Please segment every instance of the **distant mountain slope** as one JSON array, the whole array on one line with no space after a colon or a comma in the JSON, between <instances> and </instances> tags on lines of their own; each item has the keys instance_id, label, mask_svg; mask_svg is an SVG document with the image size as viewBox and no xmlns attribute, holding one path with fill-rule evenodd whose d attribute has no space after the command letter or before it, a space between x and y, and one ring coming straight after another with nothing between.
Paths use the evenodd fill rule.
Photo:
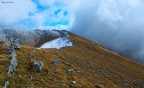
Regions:
<instances>
[{"instance_id":1,"label":"distant mountain slope","mask_svg":"<svg viewBox=\"0 0 144 88\"><path fill-rule=\"evenodd\" d=\"M80 37L73 34L69 34L70 38L73 43L73 47L67 47L59 49L40 49L23 45L21 46L21 50L17 50L17 53L18 65L15 71L14 77L10 78L7 77L7 69L10 65L9 61L10 61L9 56L6 49L2 47L4 46L0 42L0 87L3 87L4 85L5 80L9 80L10 83L9 88L25 88L29 87L36 88L68 88L72 86L71 84L72 82L76 82L76 86L72 88L144 88L144 66L131 61L128 59L118 55L106 49L105 49L98 45L93 43L92 42ZM28 70L29 64L33 61L40 61L44 62L44 66L40 72L36 72ZM57 59L59 64L55 64L54 65L53 60Z\"/></svg>"}]
</instances>

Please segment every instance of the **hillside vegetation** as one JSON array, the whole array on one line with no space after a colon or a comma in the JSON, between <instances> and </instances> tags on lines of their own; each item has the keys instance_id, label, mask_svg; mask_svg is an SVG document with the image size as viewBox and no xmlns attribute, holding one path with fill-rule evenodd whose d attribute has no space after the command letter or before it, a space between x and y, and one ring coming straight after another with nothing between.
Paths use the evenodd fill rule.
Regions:
<instances>
[{"instance_id":1,"label":"hillside vegetation","mask_svg":"<svg viewBox=\"0 0 144 88\"><path fill-rule=\"evenodd\" d=\"M2 43L0 43L0 88L4 88L4 82L9 79L9 84L8 88L70 88L68 87L77 88L144 88L144 66L131 61L128 59L118 55L92 42L78 36L71 34L70 33L70 38L73 42L73 46L71 47L67 47L60 49L41 49L24 45L21 45L21 50L16 51L17 55L18 65L15 71L14 76L9 78L7 75L7 70L10 64L9 61L10 61L10 57L6 49L6 48L3 47ZM40 61L44 62L44 66L40 72L34 71L29 70L29 64L34 61ZM58 60L58 64L54 64L53 62L54 58ZM74 80L77 84L75 86L71 86L71 84Z\"/></svg>"}]
</instances>

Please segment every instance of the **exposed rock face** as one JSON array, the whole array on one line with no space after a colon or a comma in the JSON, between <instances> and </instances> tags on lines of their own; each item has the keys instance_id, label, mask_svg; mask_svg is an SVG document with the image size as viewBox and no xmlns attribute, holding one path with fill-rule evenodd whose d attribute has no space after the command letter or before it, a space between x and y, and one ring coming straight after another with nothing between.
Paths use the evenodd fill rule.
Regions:
<instances>
[{"instance_id":1,"label":"exposed rock face","mask_svg":"<svg viewBox=\"0 0 144 88\"><path fill-rule=\"evenodd\" d=\"M9 53L11 57L10 64L11 64L8 69L8 72L7 73L8 77L12 77L14 75L14 71L16 68L18 64L17 61L17 55L15 49L16 48L20 48L19 43L18 44L17 40L11 39L6 39L8 40L4 42L4 46L8 49L8 53Z\"/></svg>"},{"instance_id":2,"label":"exposed rock face","mask_svg":"<svg viewBox=\"0 0 144 88\"><path fill-rule=\"evenodd\" d=\"M9 65L8 72L7 73L8 77L13 77L14 76L14 72L18 64L17 59L17 55L15 49L20 49L20 47L19 43L12 38L10 39L5 39L4 43L4 47L8 49L8 52L11 58L10 63L10 67ZM5 81L4 88L7 88L9 84L9 81Z\"/></svg>"},{"instance_id":3,"label":"exposed rock face","mask_svg":"<svg viewBox=\"0 0 144 88\"><path fill-rule=\"evenodd\" d=\"M12 54L10 54L11 58L10 63L11 64L9 68L8 69L8 74L7 72L8 77L12 77L14 75L14 71L16 68L18 64L17 61L17 55L15 50L13 49L15 48L9 50L13 50L9 52Z\"/></svg>"}]
</instances>

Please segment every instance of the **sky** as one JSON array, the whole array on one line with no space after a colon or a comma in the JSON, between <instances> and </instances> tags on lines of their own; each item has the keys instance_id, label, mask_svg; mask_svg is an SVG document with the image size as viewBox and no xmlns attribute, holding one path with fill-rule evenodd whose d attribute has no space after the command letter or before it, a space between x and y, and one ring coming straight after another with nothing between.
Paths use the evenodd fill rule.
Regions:
<instances>
[{"instance_id":1,"label":"sky","mask_svg":"<svg viewBox=\"0 0 144 88\"><path fill-rule=\"evenodd\" d=\"M6 28L11 27L19 29L26 29L43 28L54 28L65 29L69 26L71 25L71 20L72 20L70 16L71 15L67 7L66 8L67 4L68 3L64 3L66 0L31 0L0 0L0 27L2 28Z\"/></svg>"},{"instance_id":2,"label":"sky","mask_svg":"<svg viewBox=\"0 0 144 88\"><path fill-rule=\"evenodd\" d=\"M127 56L141 63L144 63L144 8L144 0L0 0L0 28L12 28L26 30L34 29L38 28L43 29L63 29L68 30L74 33L84 37L100 44L107 48L108 48L126 56Z\"/></svg>"}]
</instances>

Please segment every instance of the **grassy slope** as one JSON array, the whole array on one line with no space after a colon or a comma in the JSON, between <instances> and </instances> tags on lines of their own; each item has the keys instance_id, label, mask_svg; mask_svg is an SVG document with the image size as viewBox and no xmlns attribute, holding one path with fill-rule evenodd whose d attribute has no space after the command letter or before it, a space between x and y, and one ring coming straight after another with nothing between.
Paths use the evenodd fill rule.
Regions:
<instances>
[{"instance_id":1,"label":"grassy slope","mask_svg":"<svg viewBox=\"0 0 144 88\"><path fill-rule=\"evenodd\" d=\"M59 50L55 49L42 49L42 50L26 46L22 46L22 49L17 51L18 57L18 66L15 72L15 74L13 78L8 78L6 72L7 74L7 68L8 68L10 64L9 63L10 58L8 55L7 50L2 47L2 43L0 43L0 88L3 87L4 83L5 80L9 80L10 84L9 88L28 88L26 87L31 86L34 88L68 88L71 81L76 81L77 83L77 88L95 88L96 85L102 85L106 88L142 88L140 84L144 84L144 66L142 65L137 64L131 61L126 58L120 56L103 48L102 47L82 38L71 34L70 37L75 45L72 47L67 47ZM41 72L35 72L27 70L31 61L43 61L45 65L44 66ZM56 57L59 61L59 65L54 65L52 62ZM69 68L74 68L74 72L68 72Z\"/></svg>"}]
</instances>

